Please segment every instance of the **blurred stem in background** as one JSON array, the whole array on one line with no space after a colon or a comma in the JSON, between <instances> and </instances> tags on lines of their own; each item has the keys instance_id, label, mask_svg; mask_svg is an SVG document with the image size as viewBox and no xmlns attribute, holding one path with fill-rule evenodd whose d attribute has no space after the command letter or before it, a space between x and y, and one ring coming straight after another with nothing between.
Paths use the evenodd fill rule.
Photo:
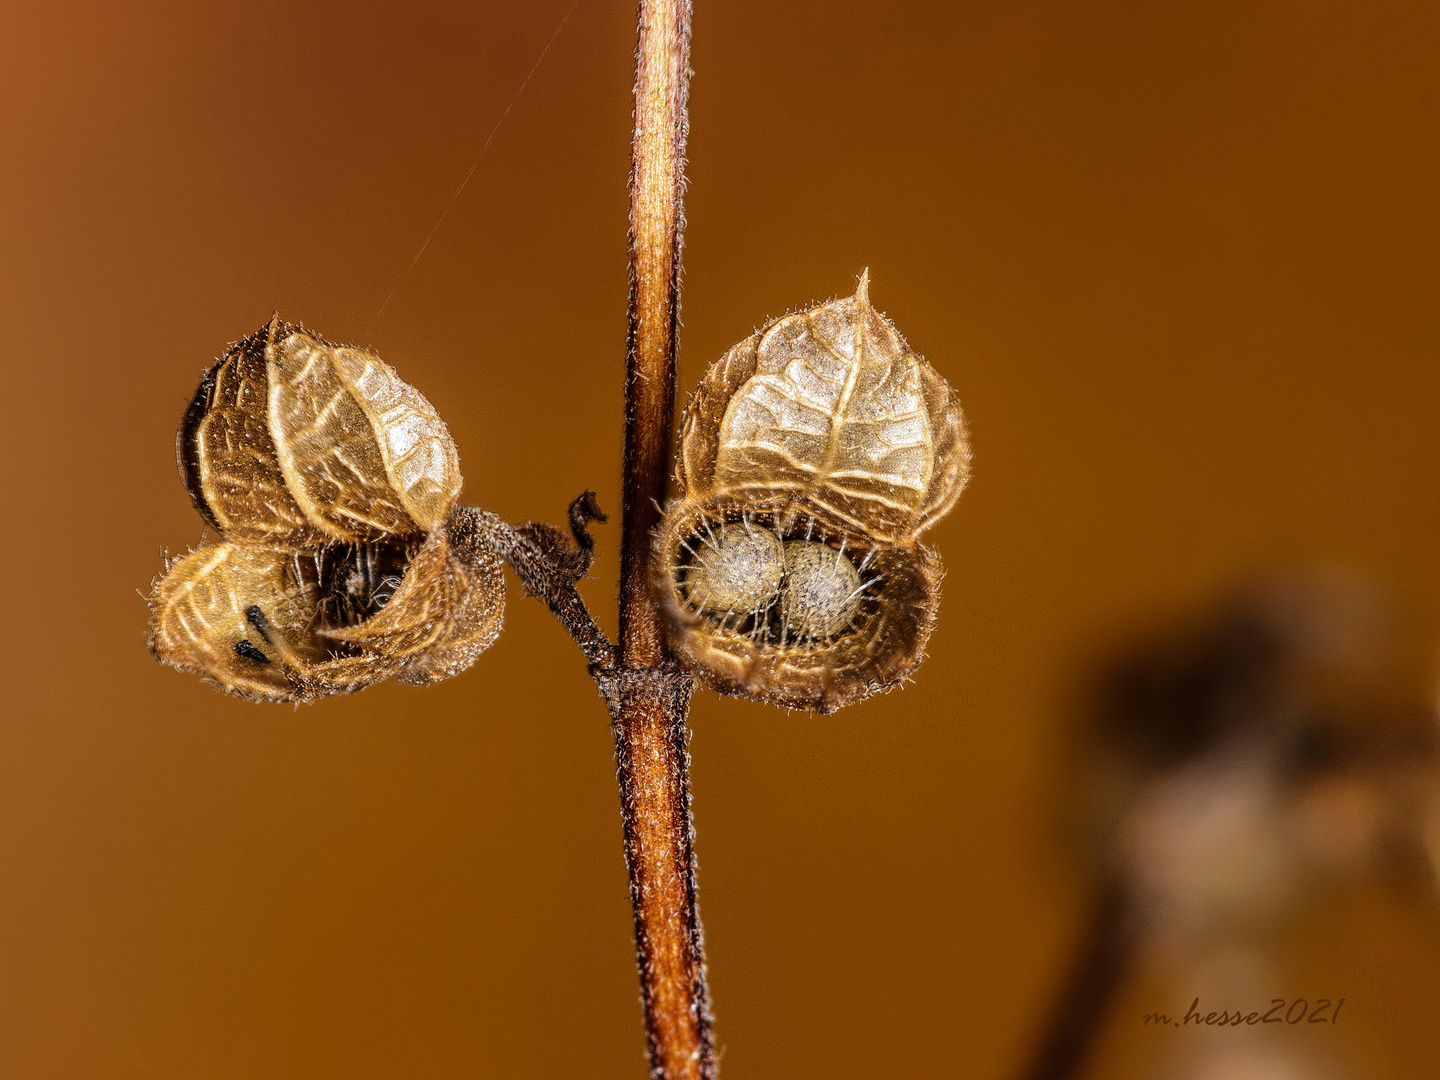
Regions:
<instances>
[{"instance_id":1,"label":"blurred stem in background","mask_svg":"<svg viewBox=\"0 0 1440 1080\"><path fill-rule=\"evenodd\" d=\"M1066 1080L1082 1075L1132 971L1162 967L1177 1003L1205 999L1206 1031L1222 1009L1266 1001L1283 980L1275 949L1288 916L1308 895L1366 879L1434 895L1440 772L1428 651L1386 594L1359 577L1330 570L1288 571L1255 579L1203 610L1143 636L1099 663L1078 761L1067 820L1082 822L1095 898L1080 941L1033 1049L1022 1080ZM1315 1061L1315 1048L1287 1043L1286 1030L1246 1026L1211 1040L1199 1026L1154 1076L1204 1078L1240 1075L1337 1076L1336 1065Z\"/></svg>"},{"instance_id":2,"label":"blurred stem in background","mask_svg":"<svg viewBox=\"0 0 1440 1080\"><path fill-rule=\"evenodd\" d=\"M1137 937L1138 921L1127 886L1118 876L1099 890L1069 969L1055 998L1045 1032L1037 1044L1020 1080L1068 1080L1081 1074L1089 1058L1093 1041L1107 1017L1112 1000L1132 965Z\"/></svg>"}]
</instances>

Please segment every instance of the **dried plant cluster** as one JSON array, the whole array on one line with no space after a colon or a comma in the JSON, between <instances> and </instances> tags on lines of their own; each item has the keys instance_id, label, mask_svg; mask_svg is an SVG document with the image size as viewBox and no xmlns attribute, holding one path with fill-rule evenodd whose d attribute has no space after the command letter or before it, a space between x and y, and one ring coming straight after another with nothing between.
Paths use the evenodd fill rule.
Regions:
<instances>
[{"instance_id":1,"label":"dried plant cluster","mask_svg":"<svg viewBox=\"0 0 1440 1080\"><path fill-rule=\"evenodd\" d=\"M443 422L428 401L371 352L335 345L277 318L233 347L206 373L177 433L177 462L196 509L220 537L171 564L152 589L150 647L159 659L241 697L267 701L303 701L357 690L391 676L410 683L428 683L463 672L498 635L503 617L504 585L500 558L451 516L462 484L456 448Z\"/></svg>"},{"instance_id":2,"label":"dried plant cluster","mask_svg":"<svg viewBox=\"0 0 1440 1080\"><path fill-rule=\"evenodd\" d=\"M333 344L278 318L232 347L204 376L177 434L177 461L193 503L219 538L172 563L153 586L150 647L159 659L244 698L301 702L358 690L389 677L420 685L463 672L499 633L504 607L503 555L602 664L609 653L572 588L591 557L585 524L599 509L572 509L572 526L582 551L566 553L560 533L534 522L515 530L485 511L455 506L462 482L454 442L430 403L371 352ZM706 374L683 416L678 459L679 498L670 504L656 537L656 600L666 619L669 648L684 671L720 692L827 713L899 683L919 665L937 613L942 564L918 536L952 507L968 479L969 449L963 414L955 393L869 302L867 275L854 295L778 319L727 352Z\"/></svg>"},{"instance_id":3,"label":"dried plant cluster","mask_svg":"<svg viewBox=\"0 0 1440 1080\"><path fill-rule=\"evenodd\" d=\"M149 646L158 659L251 701L306 701L359 689L387 678L423 684L464 671L499 634L504 604L503 560L570 632L611 710L651 1075L669 1080L714 1080L716 1065L693 854L686 720L695 683L773 704L829 712L900 682L919 664L935 618L942 567L917 537L953 506L968 478L969 450L960 402L870 302L866 275L853 296L780 319L729 351L707 374L684 416L679 457L679 497L662 513L671 456L691 17L690 0L640 0L630 192L630 274L618 642L607 639L576 588L594 558L589 523L606 520L588 490L569 505L573 548L560 530L538 521L512 526L484 509L456 505L462 481L454 442L429 402L365 349L338 346L278 319L234 346L205 375L176 437L179 469L197 510L219 537L168 565L152 589Z\"/></svg>"},{"instance_id":4,"label":"dried plant cluster","mask_svg":"<svg viewBox=\"0 0 1440 1080\"><path fill-rule=\"evenodd\" d=\"M917 537L953 506L969 477L969 445L957 395L868 301L868 276L862 276L855 295L777 320L728 351L706 374L684 414L678 464L680 498L668 508L657 542L657 596L668 617L671 650L687 671L718 691L783 706L829 712L897 684L918 666L934 622L942 573L940 561Z\"/></svg>"}]
</instances>

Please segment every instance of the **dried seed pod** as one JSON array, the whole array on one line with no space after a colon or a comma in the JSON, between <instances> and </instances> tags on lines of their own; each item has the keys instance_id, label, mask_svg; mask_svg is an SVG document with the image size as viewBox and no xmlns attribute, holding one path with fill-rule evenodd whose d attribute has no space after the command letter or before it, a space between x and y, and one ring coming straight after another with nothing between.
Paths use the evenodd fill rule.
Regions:
<instances>
[{"instance_id":1,"label":"dried seed pod","mask_svg":"<svg viewBox=\"0 0 1440 1080\"><path fill-rule=\"evenodd\" d=\"M928 364L912 351L891 322L869 305L867 276L862 276L855 295L777 320L734 347L710 368L688 405L681 425L679 480L687 498L757 489L765 494L784 493L864 535L904 542L930 526L953 506L968 479L970 454L964 419L957 396Z\"/></svg>"},{"instance_id":2,"label":"dried seed pod","mask_svg":"<svg viewBox=\"0 0 1440 1080\"><path fill-rule=\"evenodd\" d=\"M150 647L159 660L201 676L228 692L254 700L301 701L357 690L389 677L416 684L462 672L497 637L503 617L504 585L500 559L473 535L450 527L461 481L456 450L442 421L425 399L370 352L331 344L277 318L230 350L205 376L176 436L180 471L197 509L224 538L171 564L152 589Z\"/></svg>"},{"instance_id":3,"label":"dried seed pod","mask_svg":"<svg viewBox=\"0 0 1440 1080\"><path fill-rule=\"evenodd\" d=\"M295 691L289 673L326 659L326 650L311 629L318 616L322 598L308 554L223 542L196 550L174 563L155 584L150 599L152 618L149 646L156 657L180 670L199 674L231 693L256 700L287 700Z\"/></svg>"},{"instance_id":4,"label":"dried seed pod","mask_svg":"<svg viewBox=\"0 0 1440 1080\"><path fill-rule=\"evenodd\" d=\"M377 357L361 349L333 345L276 317L263 329L237 343L206 373L177 434L177 460L197 511L232 541L283 546L362 541L392 534L426 533L439 526L454 505L462 485L457 451L445 425L428 401Z\"/></svg>"},{"instance_id":5,"label":"dried seed pod","mask_svg":"<svg viewBox=\"0 0 1440 1080\"><path fill-rule=\"evenodd\" d=\"M717 690L782 705L828 712L896 684L918 666L934 619L942 570L936 555L918 542L918 535L952 507L968 479L969 449L960 402L942 379L869 304L867 275L862 277L855 295L777 320L726 353L706 374L683 417L678 467L681 498L668 509L657 540L657 595L669 618L671 650L683 666ZM770 535L774 543L755 544L754 535Z\"/></svg>"},{"instance_id":6,"label":"dried seed pod","mask_svg":"<svg viewBox=\"0 0 1440 1080\"><path fill-rule=\"evenodd\" d=\"M223 542L190 552L157 581L153 592L150 646L157 658L183 671L198 674L233 695L264 701L307 701L328 695L353 692L389 677L412 683L427 683L463 671L498 635L503 617L503 581L498 557L482 550L455 551L442 528L413 548L397 542L291 550Z\"/></svg>"}]
</instances>

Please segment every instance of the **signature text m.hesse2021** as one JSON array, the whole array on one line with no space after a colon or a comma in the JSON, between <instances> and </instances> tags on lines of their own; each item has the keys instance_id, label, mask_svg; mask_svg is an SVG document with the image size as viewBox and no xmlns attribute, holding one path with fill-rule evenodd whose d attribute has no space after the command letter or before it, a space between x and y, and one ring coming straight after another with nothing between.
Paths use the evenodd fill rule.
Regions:
<instances>
[{"instance_id":1,"label":"signature text m.hesse2021","mask_svg":"<svg viewBox=\"0 0 1440 1080\"><path fill-rule=\"evenodd\" d=\"M1259 1024L1286 1023L1293 1025L1303 1023L1337 1023L1340 1011L1346 1000L1316 999L1313 1008L1306 998L1286 999L1272 999L1269 1010L1244 1012L1240 1010L1202 1013L1197 996L1182 1019L1174 1019L1167 1014L1154 1012L1144 1014L1141 1021L1146 1025L1183 1027L1193 1024L1199 1026L1251 1026Z\"/></svg>"}]
</instances>

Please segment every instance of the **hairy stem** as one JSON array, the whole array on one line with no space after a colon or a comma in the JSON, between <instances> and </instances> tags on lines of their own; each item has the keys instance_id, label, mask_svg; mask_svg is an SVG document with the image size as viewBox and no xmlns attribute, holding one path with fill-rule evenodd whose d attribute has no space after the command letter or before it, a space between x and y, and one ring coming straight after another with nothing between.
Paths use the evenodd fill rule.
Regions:
<instances>
[{"instance_id":1,"label":"hairy stem","mask_svg":"<svg viewBox=\"0 0 1440 1080\"><path fill-rule=\"evenodd\" d=\"M701 925L698 914L688 775L685 720L693 686L692 680L670 671L626 668L596 674L613 716L625 844L652 1080L708 1080L716 1075Z\"/></svg>"},{"instance_id":2,"label":"hairy stem","mask_svg":"<svg viewBox=\"0 0 1440 1080\"><path fill-rule=\"evenodd\" d=\"M657 1080L702 1080L716 1075L701 929L698 915L688 773L686 721L693 683L670 667L652 587L652 535L658 523L670 467L674 402L690 17L690 0L641 0L637 49L630 222L630 279L618 665L596 673L613 717L625 839L651 1074Z\"/></svg>"},{"instance_id":3,"label":"hairy stem","mask_svg":"<svg viewBox=\"0 0 1440 1080\"><path fill-rule=\"evenodd\" d=\"M594 544L587 531L589 521L606 519L594 502L593 493L587 492L572 502L569 517L578 550L569 550L560 531L540 522L527 522L516 528L489 511L464 505L453 511L448 524L451 542L461 552L472 544L500 555L511 565L528 593L544 601L567 630L595 669L608 669L615 665L615 649L595 622L575 585L590 567Z\"/></svg>"},{"instance_id":4,"label":"hairy stem","mask_svg":"<svg viewBox=\"0 0 1440 1080\"><path fill-rule=\"evenodd\" d=\"M641 0L630 185L630 286L628 326L620 629L622 657L626 665L655 667L665 660L659 615L651 599L651 536L659 521L670 466L678 313L683 181L690 14L689 0Z\"/></svg>"}]
</instances>

